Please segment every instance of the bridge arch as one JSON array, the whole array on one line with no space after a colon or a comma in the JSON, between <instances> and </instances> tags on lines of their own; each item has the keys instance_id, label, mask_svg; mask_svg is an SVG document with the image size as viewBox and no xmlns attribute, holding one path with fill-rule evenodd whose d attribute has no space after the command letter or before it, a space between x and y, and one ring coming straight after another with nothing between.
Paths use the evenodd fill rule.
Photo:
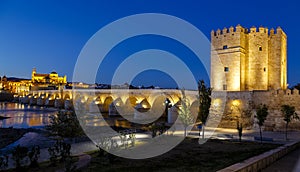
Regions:
<instances>
[{"instance_id":1,"label":"bridge arch","mask_svg":"<svg viewBox=\"0 0 300 172\"><path fill-rule=\"evenodd\" d=\"M135 107L137 105L138 101L138 99L137 98L133 96L130 96L126 99L125 104L127 107L128 105L132 107Z\"/></svg>"},{"instance_id":2,"label":"bridge arch","mask_svg":"<svg viewBox=\"0 0 300 172\"><path fill-rule=\"evenodd\" d=\"M71 98L70 94L65 94L64 96L64 100L70 100L72 97Z\"/></svg>"},{"instance_id":3,"label":"bridge arch","mask_svg":"<svg viewBox=\"0 0 300 172\"><path fill-rule=\"evenodd\" d=\"M109 112L109 107L112 102L113 104L113 100L112 96L109 96L105 98L102 105L102 112L106 112L105 113Z\"/></svg>"}]
</instances>

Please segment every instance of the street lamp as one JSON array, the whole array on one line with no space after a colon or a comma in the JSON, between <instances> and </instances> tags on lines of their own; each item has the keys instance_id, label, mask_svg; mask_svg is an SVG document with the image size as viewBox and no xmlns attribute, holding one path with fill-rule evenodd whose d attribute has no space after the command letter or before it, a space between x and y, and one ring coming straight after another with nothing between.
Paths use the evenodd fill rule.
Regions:
<instances>
[{"instance_id":1,"label":"street lamp","mask_svg":"<svg viewBox=\"0 0 300 172\"><path fill-rule=\"evenodd\" d=\"M167 119L168 115L168 110L171 106L172 107L171 101L167 98L166 97L165 104L165 116Z\"/></svg>"}]
</instances>

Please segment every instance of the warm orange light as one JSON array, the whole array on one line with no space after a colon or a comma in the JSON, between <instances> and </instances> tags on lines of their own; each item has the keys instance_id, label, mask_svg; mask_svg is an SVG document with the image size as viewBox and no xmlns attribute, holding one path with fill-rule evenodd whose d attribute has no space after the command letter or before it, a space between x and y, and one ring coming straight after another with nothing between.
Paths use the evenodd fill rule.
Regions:
<instances>
[{"instance_id":1,"label":"warm orange light","mask_svg":"<svg viewBox=\"0 0 300 172\"><path fill-rule=\"evenodd\" d=\"M233 100L232 103L233 106L239 106L240 105L240 101L238 100Z\"/></svg>"}]
</instances>

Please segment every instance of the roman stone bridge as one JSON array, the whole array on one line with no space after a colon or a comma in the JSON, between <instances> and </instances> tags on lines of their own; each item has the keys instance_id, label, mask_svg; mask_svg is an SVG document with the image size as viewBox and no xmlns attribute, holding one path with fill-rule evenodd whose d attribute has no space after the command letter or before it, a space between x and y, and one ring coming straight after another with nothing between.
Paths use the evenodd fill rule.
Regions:
<instances>
[{"instance_id":1,"label":"roman stone bridge","mask_svg":"<svg viewBox=\"0 0 300 172\"><path fill-rule=\"evenodd\" d=\"M164 109L167 105L172 111L172 106L180 104L180 100L182 96L181 90L173 89L79 89L75 90L69 89L63 89L61 90L47 90L31 91L26 94L20 95L15 95L15 101L21 103L25 104L61 108L68 109L72 109L78 103L84 104L86 109L90 112L97 112L98 111L111 114L117 114L119 110L118 107L124 107L120 109L125 113L133 113L133 110L136 109L148 110L156 107L156 109ZM185 93L186 97L189 101L190 105L195 107L198 102L198 91L192 91L186 90Z\"/></svg>"}]
</instances>

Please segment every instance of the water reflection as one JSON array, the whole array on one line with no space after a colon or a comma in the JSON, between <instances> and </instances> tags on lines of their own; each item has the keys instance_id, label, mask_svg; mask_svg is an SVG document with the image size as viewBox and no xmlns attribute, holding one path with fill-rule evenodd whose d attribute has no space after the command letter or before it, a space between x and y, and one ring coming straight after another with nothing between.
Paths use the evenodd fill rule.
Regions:
<instances>
[{"instance_id":1,"label":"water reflection","mask_svg":"<svg viewBox=\"0 0 300 172\"><path fill-rule=\"evenodd\" d=\"M22 128L26 128L35 127L33 128L43 127L49 124L50 120L49 121L49 116L58 112L54 109L50 109L42 107L32 106L25 105L16 103L0 103L0 116L6 117L10 117L10 118L2 120L0 120L0 127L7 128L7 127Z\"/></svg>"}]
</instances>

